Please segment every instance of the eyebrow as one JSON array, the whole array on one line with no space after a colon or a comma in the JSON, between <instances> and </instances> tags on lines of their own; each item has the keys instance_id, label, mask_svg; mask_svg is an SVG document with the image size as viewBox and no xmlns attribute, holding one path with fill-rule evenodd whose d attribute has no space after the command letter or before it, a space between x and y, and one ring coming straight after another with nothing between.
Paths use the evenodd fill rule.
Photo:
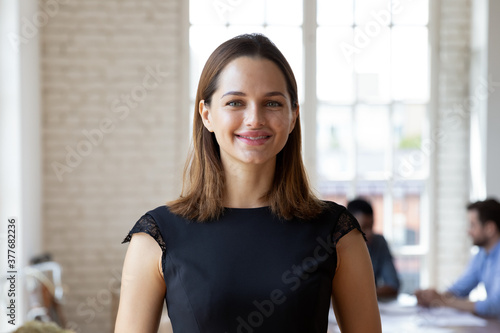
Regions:
<instances>
[{"instance_id":1,"label":"eyebrow","mask_svg":"<svg viewBox=\"0 0 500 333\"><path fill-rule=\"evenodd\" d=\"M238 91L229 91L222 95L221 99L226 96L229 95L242 96L246 96L246 94L242 92ZM265 97L276 96L281 96L285 98L286 100L286 95L281 92L277 91L272 91L274 92L269 92L264 95Z\"/></svg>"}]
</instances>

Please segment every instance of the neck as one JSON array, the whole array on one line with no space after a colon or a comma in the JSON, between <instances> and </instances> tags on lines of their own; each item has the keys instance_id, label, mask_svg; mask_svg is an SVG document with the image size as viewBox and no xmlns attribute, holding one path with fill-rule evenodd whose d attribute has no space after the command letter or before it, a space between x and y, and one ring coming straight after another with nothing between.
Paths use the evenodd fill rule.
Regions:
<instances>
[{"instance_id":1,"label":"neck","mask_svg":"<svg viewBox=\"0 0 500 333\"><path fill-rule=\"evenodd\" d=\"M270 189L274 177L275 161L271 163L266 163L261 165L247 164L224 166L225 172L225 181L224 206L232 208L253 208L266 206L269 204L263 197Z\"/></svg>"},{"instance_id":2,"label":"neck","mask_svg":"<svg viewBox=\"0 0 500 333\"><path fill-rule=\"evenodd\" d=\"M500 233L497 233L496 236L491 239L486 246L484 246L485 251L488 253L500 242Z\"/></svg>"}]
</instances>

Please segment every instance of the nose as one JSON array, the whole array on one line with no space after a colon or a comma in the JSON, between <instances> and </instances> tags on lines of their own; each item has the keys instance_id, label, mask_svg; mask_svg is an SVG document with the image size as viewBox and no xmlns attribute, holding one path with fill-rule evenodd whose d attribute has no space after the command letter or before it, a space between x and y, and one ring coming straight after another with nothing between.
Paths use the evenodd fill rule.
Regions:
<instances>
[{"instance_id":1,"label":"nose","mask_svg":"<svg viewBox=\"0 0 500 333\"><path fill-rule=\"evenodd\" d=\"M247 127L254 128L259 128L265 125L266 120L265 117L265 110L262 108L256 103L250 103L245 113L245 124Z\"/></svg>"}]
</instances>

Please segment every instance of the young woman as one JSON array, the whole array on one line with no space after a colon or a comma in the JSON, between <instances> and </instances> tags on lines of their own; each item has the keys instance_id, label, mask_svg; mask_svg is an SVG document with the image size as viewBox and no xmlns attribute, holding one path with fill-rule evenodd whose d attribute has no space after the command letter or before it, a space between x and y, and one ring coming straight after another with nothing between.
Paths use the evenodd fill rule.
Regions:
<instances>
[{"instance_id":1,"label":"young woman","mask_svg":"<svg viewBox=\"0 0 500 333\"><path fill-rule=\"evenodd\" d=\"M237 36L220 45L209 58L202 72L197 92L193 132L193 149L186 168L183 193L178 199L148 212L136 223L124 242L130 241L123 268L121 295L115 333L153 333L157 330L164 298L166 302L174 333L250 333L254 332L327 333L330 297L342 332L381 332L373 273L364 237L356 220L341 205L318 200L310 190L301 157L301 141L297 87L293 73L285 58L272 42L262 34Z\"/></svg>"}]
</instances>

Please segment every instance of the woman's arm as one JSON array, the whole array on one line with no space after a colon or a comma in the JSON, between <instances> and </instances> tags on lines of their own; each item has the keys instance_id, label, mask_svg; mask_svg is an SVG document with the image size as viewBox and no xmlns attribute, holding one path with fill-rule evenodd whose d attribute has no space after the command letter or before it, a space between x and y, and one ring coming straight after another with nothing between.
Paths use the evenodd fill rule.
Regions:
<instances>
[{"instance_id":1,"label":"woman's arm","mask_svg":"<svg viewBox=\"0 0 500 333\"><path fill-rule=\"evenodd\" d=\"M340 330L344 333L381 333L381 323L376 294L374 276L370 258L365 242L360 232L356 229L351 231L340 239L337 245L337 267L334 279L332 285L332 300L335 313Z\"/></svg>"},{"instance_id":2,"label":"woman's arm","mask_svg":"<svg viewBox=\"0 0 500 333\"><path fill-rule=\"evenodd\" d=\"M152 237L145 233L138 233L133 235L126 253L122 274L121 289L119 307L115 328L115 333L135 333L139 332L146 333L156 333L158 329L166 289L162 274L161 260L162 252L158 244Z\"/></svg>"}]
</instances>

